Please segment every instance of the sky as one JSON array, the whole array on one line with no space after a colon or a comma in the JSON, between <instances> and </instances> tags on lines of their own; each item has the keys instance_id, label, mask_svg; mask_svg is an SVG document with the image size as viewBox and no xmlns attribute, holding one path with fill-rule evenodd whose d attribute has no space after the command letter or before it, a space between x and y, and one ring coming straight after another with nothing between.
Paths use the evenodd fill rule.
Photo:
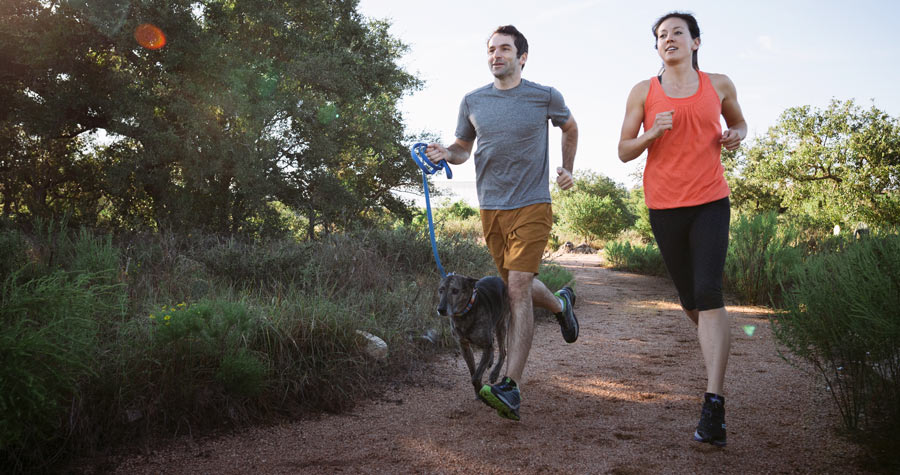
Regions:
<instances>
[{"instance_id":1,"label":"sky","mask_svg":"<svg viewBox=\"0 0 900 475\"><path fill-rule=\"evenodd\" d=\"M617 147L627 95L635 84L658 73L661 64L650 28L657 18L674 9L694 13L702 33L698 59L701 70L729 75L734 83L748 127L747 142L766 133L786 108L805 105L824 109L832 99L853 99L864 108L873 105L895 117L900 117L900 92L896 89L900 71L896 23L900 22L900 3L894 0L818 1L794 0L743 2L707 1L684 2L588 0L452 1L360 0L358 11L367 17L391 22L391 33L410 48L399 64L425 82L424 87L404 99L400 107L409 133L429 132L437 135L446 146L453 142L459 102L466 93L493 81L487 63L486 43L488 35L499 25L514 24L529 40L529 56L522 77L560 90L579 126L579 140L574 169L601 173L630 188L637 184L634 175L643 165L643 159L624 164L617 158ZM471 160L453 168L453 180L434 178L439 187L457 187L459 196L473 203L474 166ZM551 127L550 144L551 171L561 163L559 128Z\"/></svg>"}]
</instances>

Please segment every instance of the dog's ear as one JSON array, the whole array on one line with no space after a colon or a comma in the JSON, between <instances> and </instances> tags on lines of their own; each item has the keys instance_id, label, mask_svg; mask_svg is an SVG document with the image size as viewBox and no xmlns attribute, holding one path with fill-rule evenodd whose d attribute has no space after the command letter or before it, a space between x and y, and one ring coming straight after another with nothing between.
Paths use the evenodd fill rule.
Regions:
<instances>
[{"instance_id":1,"label":"dog's ear","mask_svg":"<svg viewBox=\"0 0 900 475\"><path fill-rule=\"evenodd\" d=\"M477 279L469 277L467 279L467 286L473 289L478 281L478 279Z\"/></svg>"}]
</instances>

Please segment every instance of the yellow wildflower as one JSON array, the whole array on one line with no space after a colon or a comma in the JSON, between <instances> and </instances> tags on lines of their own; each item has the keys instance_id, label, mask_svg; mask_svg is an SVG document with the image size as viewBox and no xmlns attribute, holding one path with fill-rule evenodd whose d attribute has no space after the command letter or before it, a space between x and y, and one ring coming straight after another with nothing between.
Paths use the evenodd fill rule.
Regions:
<instances>
[{"instance_id":1,"label":"yellow wildflower","mask_svg":"<svg viewBox=\"0 0 900 475\"><path fill-rule=\"evenodd\" d=\"M171 315L165 315L164 318L165 321L167 321L171 320Z\"/></svg>"}]
</instances>

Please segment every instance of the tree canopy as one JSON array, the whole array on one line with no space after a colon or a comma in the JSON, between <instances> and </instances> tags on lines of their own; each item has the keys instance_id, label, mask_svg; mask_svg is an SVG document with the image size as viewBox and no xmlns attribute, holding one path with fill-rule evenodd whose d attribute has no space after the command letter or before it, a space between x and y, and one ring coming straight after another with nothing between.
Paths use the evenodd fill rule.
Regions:
<instances>
[{"instance_id":1,"label":"tree canopy","mask_svg":"<svg viewBox=\"0 0 900 475\"><path fill-rule=\"evenodd\" d=\"M389 35L387 23L367 20L356 11L357 0L130 0L4 0L0 5L0 117L0 199L5 218L46 217L66 213L79 222L128 228L203 229L219 232L258 232L278 220L271 203L277 201L307 219L308 231L351 226L375 210L385 209L409 216L406 205L389 192L393 188L416 185L418 176L407 156L402 118L396 105L402 96L420 87L420 81L396 64L407 47Z\"/></svg>"},{"instance_id":2,"label":"tree canopy","mask_svg":"<svg viewBox=\"0 0 900 475\"><path fill-rule=\"evenodd\" d=\"M746 209L777 210L808 220L810 224L829 228L835 224L852 225L862 222L873 225L900 225L900 122L874 106L864 109L853 102L833 100L826 109L815 109L808 106L790 108L782 114L777 124L743 151L724 157L730 175L735 205Z\"/></svg>"}]
</instances>

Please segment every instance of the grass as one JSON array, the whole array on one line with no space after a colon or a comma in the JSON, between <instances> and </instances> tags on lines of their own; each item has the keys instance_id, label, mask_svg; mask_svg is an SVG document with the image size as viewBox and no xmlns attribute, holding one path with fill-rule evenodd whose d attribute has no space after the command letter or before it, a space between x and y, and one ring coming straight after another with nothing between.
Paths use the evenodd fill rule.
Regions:
<instances>
[{"instance_id":1,"label":"grass","mask_svg":"<svg viewBox=\"0 0 900 475\"><path fill-rule=\"evenodd\" d=\"M8 230L0 232L0 247L11 252L3 255L2 310L4 326L0 328L0 384L0 462L12 472L48 471L67 457L153 436L248 424L309 411L342 411L378 388L377 382L402 373L442 346L420 344L425 333L437 331L439 344L450 344L446 322L434 316L437 274L428 240L417 230L401 228L328 236L315 243L280 240L254 243L212 236L124 235L114 240L85 231L70 232L60 225L47 225L31 236ZM494 266L482 245L458 233L440 238L442 257L447 267L477 275L487 274ZM385 361L370 357L357 329L380 336L391 349Z\"/></svg>"}]
</instances>

